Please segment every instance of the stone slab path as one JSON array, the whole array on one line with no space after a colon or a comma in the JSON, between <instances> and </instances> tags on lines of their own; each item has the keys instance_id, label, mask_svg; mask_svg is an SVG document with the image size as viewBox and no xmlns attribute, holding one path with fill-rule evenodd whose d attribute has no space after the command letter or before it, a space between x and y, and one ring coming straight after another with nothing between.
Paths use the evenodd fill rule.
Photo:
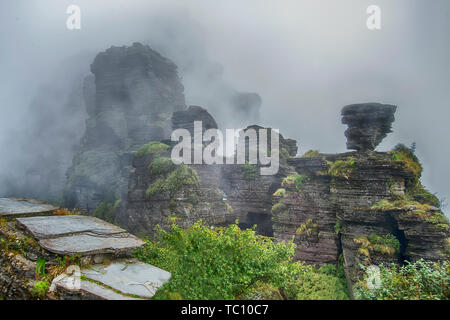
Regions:
<instances>
[{"instance_id":1,"label":"stone slab path","mask_svg":"<svg viewBox=\"0 0 450 320\"><path fill-rule=\"evenodd\" d=\"M4 218L12 217L16 217L33 216L38 215L49 214L53 211L58 209L58 207L52 205L38 200L29 199L11 198L0 198L0 217L6 217Z\"/></svg>"},{"instance_id":2,"label":"stone slab path","mask_svg":"<svg viewBox=\"0 0 450 320\"><path fill-rule=\"evenodd\" d=\"M0 198L0 217L15 219L15 225L36 239L41 247L52 253L67 256L79 255L84 256L102 256L107 253L119 258L115 258L106 264L95 264L81 272L85 278L81 280L80 288L76 289L84 295L98 299L114 300L147 299L151 298L159 287L169 280L171 276L169 272L139 261L133 258L124 259L122 253L129 253L134 249L141 247L145 242L119 227L94 217L74 215L58 216L51 214L57 207L37 200ZM55 281L55 287L67 291L73 292L66 280L71 277L63 275L61 280Z\"/></svg>"}]
</instances>

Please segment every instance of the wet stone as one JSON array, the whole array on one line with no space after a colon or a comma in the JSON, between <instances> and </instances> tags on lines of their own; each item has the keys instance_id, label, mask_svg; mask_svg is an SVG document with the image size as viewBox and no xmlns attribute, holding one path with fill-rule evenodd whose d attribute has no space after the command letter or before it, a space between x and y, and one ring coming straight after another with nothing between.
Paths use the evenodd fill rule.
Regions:
<instances>
[{"instance_id":1,"label":"wet stone","mask_svg":"<svg viewBox=\"0 0 450 320\"><path fill-rule=\"evenodd\" d=\"M39 215L51 214L53 211L58 209L58 207L52 205L38 200L31 199L9 198L0 198L0 217L12 218Z\"/></svg>"},{"instance_id":2,"label":"wet stone","mask_svg":"<svg viewBox=\"0 0 450 320\"><path fill-rule=\"evenodd\" d=\"M20 218L16 220L19 225L23 227L37 239L43 239L88 232L94 234L104 235L122 233L127 232L123 229L94 217L84 216L56 216L38 217Z\"/></svg>"},{"instance_id":3,"label":"wet stone","mask_svg":"<svg viewBox=\"0 0 450 320\"><path fill-rule=\"evenodd\" d=\"M151 298L160 287L170 279L171 273L151 265L134 260L129 261L118 261L107 266L95 266L90 269L82 270L82 274L87 278L101 283L114 289L122 293L143 298Z\"/></svg>"},{"instance_id":4,"label":"wet stone","mask_svg":"<svg viewBox=\"0 0 450 320\"><path fill-rule=\"evenodd\" d=\"M143 245L143 241L125 231L121 228L93 217L83 216L49 216L45 217L37 217L19 218L15 221L18 225L26 230L35 238L39 240L39 245L43 248L53 253L64 255L77 255L75 254L87 255L109 253L117 254L130 251Z\"/></svg>"},{"instance_id":5,"label":"wet stone","mask_svg":"<svg viewBox=\"0 0 450 320\"><path fill-rule=\"evenodd\" d=\"M144 244L144 242L136 237L128 233L104 235L88 233L74 235L39 240L39 245L43 248L53 253L61 255L74 255L79 254L84 255L88 255L104 253L111 253L118 254L138 248Z\"/></svg>"}]
</instances>

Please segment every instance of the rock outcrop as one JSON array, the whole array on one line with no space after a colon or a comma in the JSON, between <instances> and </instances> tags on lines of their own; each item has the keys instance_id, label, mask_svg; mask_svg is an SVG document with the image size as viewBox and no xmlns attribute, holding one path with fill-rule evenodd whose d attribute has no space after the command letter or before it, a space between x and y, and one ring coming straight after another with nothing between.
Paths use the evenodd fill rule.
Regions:
<instances>
[{"instance_id":1,"label":"rock outcrop","mask_svg":"<svg viewBox=\"0 0 450 320\"><path fill-rule=\"evenodd\" d=\"M396 110L396 106L376 103L365 103L363 104L354 104L346 106L342 109L342 123L347 124L349 128L346 130L345 135L347 138L347 148L353 150L361 151L362 152L373 151L377 146L391 131L391 125L394 120L394 114Z\"/></svg>"},{"instance_id":2,"label":"rock outcrop","mask_svg":"<svg viewBox=\"0 0 450 320\"><path fill-rule=\"evenodd\" d=\"M298 148L294 140L283 138L280 134L280 170L274 176L260 176L257 165L182 165L190 170L185 179L195 175L194 183L174 189L163 184L174 179L175 165L165 174L151 169L165 157L168 162L172 142L168 141L163 153L135 157L129 190L127 211L122 221L131 231L152 236L156 225L167 227L170 223L169 217L176 217L181 225L189 226L200 218L211 225L221 225L233 223L237 220L243 229L257 225L256 231L261 234L273 237L278 241L292 241L296 244L295 259L318 265L337 262L343 260L350 287L361 275L360 265L378 264L382 262L402 263L406 260L414 261L421 258L432 260L448 259L449 249L449 222L438 208L439 201L420 184L421 165L412 151L400 145L390 152L373 152L376 146L388 132L396 106L366 104L345 107L343 111L343 121L350 124L351 133L347 133L349 148L357 146L359 151L339 154L323 154L316 151L307 153L302 157L295 157ZM196 107L185 111L175 113L172 119L175 128L180 125L191 130L193 121L206 119L214 128L214 122L205 110ZM248 128L259 130L263 128L255 125Z\"/></svg>"},{"instance_id":3,"label":"rock outcrop","mask_svg":"<svg viewBox=\"0 0 450 320\"><path fill-rule=\"evenodd\" d=\"M148 264L137 261L131 254L133 249L141 247L144 242L120 228L96 218L70 214L66 211L42 202L28 199L0 199L0 299L103 300L135 300L150 299L161 286L170 279L170 273Z\"/></svg>"},{"instance_id":4,"label":"rock outcrop","mask_svg":"<svg viewBox=\"0 0 450 320\"><path fill-rule=\"evenodd\" d=\"M170 138L172 112L185 109L183 87L178 76L176 65L148 47L135 42L131 47L113 47L97 55L91 66L92 75L86 78L84 84L84 95L89 117L86 123L86 130L81 142L81 150L74 157L72 166L67 173L68 179L65 195L66 205L83 209L92 212L104 199L114 202L120 199L124 200L127 192L129 172L133 153L143 144L149 141Z\"/></svg>"}]
</instances>

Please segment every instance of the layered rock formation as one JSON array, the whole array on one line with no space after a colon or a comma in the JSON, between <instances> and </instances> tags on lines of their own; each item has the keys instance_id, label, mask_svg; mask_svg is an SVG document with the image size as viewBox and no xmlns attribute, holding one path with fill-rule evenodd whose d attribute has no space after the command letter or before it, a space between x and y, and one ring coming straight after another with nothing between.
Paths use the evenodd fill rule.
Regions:
<instances>
[{"instance_id":1,"label":"layered rock formation","mask_svg":"<svg viewBox=\"0 0 450 320\"><path fill-rule=\"evenodd\" d=\"M170 142L166 141L164 153L135 157L133 164L134 168L129 189L129 203L122 221L133 231L152 236L156 224L166 227L170 224L169 217L176 217L181 225L189 226L200 218L212 225L232 224L237 218L242 229L257 225L257 233L273 237L279 241L293 239L296 246L295 259L318 265L337 262L343 257L350 286L361 276L360 265L378 264L382 262L394 262L400 264L406 259L413 261L422 258L434 260L448 259L449 249L449 222L437 207L440 202L420 185L421 166L412 151L402 146L396 147L392 152L372 152L389 130L396 107L373 104L346 106L343 111L343 121L358 129L348 134L348 146L361 151L338 154L322 154L318 152L309 152L303 157L294 157L297 151L296 141L280 137L280 169L277 175L260 177L257 166L247 165L193 165L189 167L198 180L189 186L182 186L174 192L168 192L169 187L161 192L151 192L157 181L170 181L170 173L164 174L151 169L159 157L170 157ZM214 128L214 123L204 109L196 108L174 114L173 121L174 130L180 125L191 130L194 120L207 120ZM250 126L251 129L260 130L260 126ZM362 137L358 137L356 132L362 132Z\"/></svg>"},{"instance_id":2,"label":"layered rock formation","mask_svg":"<svg viewBox=\"0 0 450 320\"><path fill-rule=\"evenodd\" d=\"M347 124L349 128L346 130L345 135L347 138L347 148L349 149L363 152L368 151L373 151L380 142L385 138L387 134L391 132L391 125L394 120L394 114L396 110L396 106L376 103L365 103L363 104L354 104L346 106L342 109L342 123Z\"/></svg>"},{"instance_id":3,"label":"layered rock formation","mask_svg":"<svg viewBox=\"0 0 450 320\"><path fill-rule=\"evenodd\" d=\"M132 47L113 47L97 55L91 66L92 75L86 78L84 84L84 95L89 117L86 123L86 130L81 142L81 151L74 157L72 167L67 171L68 181L65 194L66 205L75 206L92 212L99 204L107 198L114 202L119 199L125 200L124 196L127 192L128 178L132 155L140 145L152 140L158 140L170 137L172 112L185 109L183 87L178 76L176 65L148 47L135 42Z\"/></svg>"}]
</instances>

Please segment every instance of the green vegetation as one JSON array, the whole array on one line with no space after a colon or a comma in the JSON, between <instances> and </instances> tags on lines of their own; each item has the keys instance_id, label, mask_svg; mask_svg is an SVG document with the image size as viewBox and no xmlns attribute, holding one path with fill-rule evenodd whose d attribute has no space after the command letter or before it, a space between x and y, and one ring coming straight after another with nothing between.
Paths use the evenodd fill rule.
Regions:
<instances>
[{"instance_id":1,"label":"green vegetation","mask_svg":"<svg viewBox=\"0 0 450 320\"><path fill-rule=\"evenodd\" d=\"M36 263L35 274L36 280L40 279L40 278L45 276L46 274L45 267L46 269L46 263L45 259L40 258Z\"/></svg>"},{"instance_id":2,"label":"green vegetation","mask_svg":"<svg viewBox=\"0 0 450 320\"><path fill-rule=\"evenodd\" d=\"M393 256L400 252L400 243L394 235L390 234L382 235L382 236L372 233L367 237L363 236L354 239L354 242L360 245L358 252L366 256L366 257L370 257L370 252L376 252L388 256Z\"/></svg>"},{"instance_id":3,"label":"green vegetation","mask_svg":"<svg viewBox=\"0 0 450 320\"><path fill-rule=\"evenodd\" d=\"M328 174L334 177L344 178L348 180L349 179L351 174L355 168L355 161L354 157L347 157L346 159L342 160L337 160L333 162L327 161L328 166L329 164Z\"/></svg>"},{"instance_id":4,"label":"green vegetation","mask_svg":"<svg viewBox=\"0 0 450 320\"><path fill-rule=\"evenodd\" d=\"M100 203L94 210L92 214L92 216L93 216L111 223L115 223L116 221L115 215L121 203L121 199L116 199L118 200L106 200Z\"/></svg>"},{"instance_id":5,"label":"green vegetation","mask_svg":"<svg viewBox=\"0 0 450 320\"><path fill-rule=\"evenodd\" d=\"M49 282L44 280L45 281L40 281L36 282L34 286L31 290L31 294L34 296L41 298L45 298L46 293L49 288L50 287Z\"/></svg>"},{"instance_id":6,"label":"green vegetation","mask_svg":"<svg viewBox=\"0 0 450 320\"><path fill-rule=\"evenodd\" d=\"M430 193L420 182L421 181L417 181L415 185L411 186L407 191L407 198L424 204L428 204L437 208L441 207L441 205L440 201L435 194Z\"/></svg>"},{"instance_id":7,"label":"green vegetation","mask_svg":"<svg viewBox=\"0 0 450 320\"><path fill-rule=\"evenodd\" d=\"M166 179L162 178L158 179L149 186L146 192L146 196L151 196L163 192L170 192L170 193L178 191L185 187L191 187L198 186L199 182L199 178L197 173L194 169L187 165L182 164L177 166L175 170L169 173Z\"/></svg>"},{"instance_id":8,"label":"green vegetation","mask_svg":"<svg viewBox=\"0 0 450 320\"><path fill-rule=\"evenodd\" d=\"M248 180L252 180L256 178L257 176L258 167L255 165L247 162L242 166L241 171L244 176L245 179Z\"/></svg>"},{"instance_id":9,"label":"green vegetation","mask_svg":"<svg viewBox=\"0 0 450 320\"><path fill-rule=\"evenodd\" d=\"M149 165L148 167L149 171L150 174L156 176L161 175L165 175L174 170L176 166L172 161L172 159L167 157L158 157L152 161Z\"/></svg>"},{"instance_id":10,"label":"green vegetation","mask_svg":"<svg viewBox=\"0 0 450 320\"><path fill-rule=\"evenodd\" d=\"M448 261L438 262L425 261L421 259L414 263L405 262L407 264L400 267L394 264L380 266L380 273L381 287L370 289L367 286L368 275L361 281L354 286L354 290L355 298L369 300L450 300L450 265Z\"/></svg>"},{"instance_id":11,"label":"green vegetation","mask_svg":"<svg viewBox=\"0 0 450 320\"><path fill-rule=\"evenodd\" d=\"M409 148L402 144L398 144L391 152L393 161L401 162L409 172L411 172L415 179L420 179L422 171L422 167L417 157Z\"/></svg>"},{"instance_id":12,"label":"green vegetation","mask_svg":"<svg viewBox=\"0 0 450 320\"><path fill-rule=\"evenodd\" d=\"M292 263L295 247L293 243L276 243L270 238L257 235L253 229L242 230L235 224L225 227L211 228L200 221L187 229L183 229L174 223L168 232L158 228L156 240L147 242L145 246L135 251L135 256L141 260L169 271L173 274L171 279L158 290L153 299L237 299L257 297L263 299L280 299L284 297L291 299L348 299L339 277L319 270L311 266L306 266L298 262Z\"/></svg>"},{"instance_id":13,"label":"green vegetation","mask_svg":"<svg viewBox=\"0 0 450 320\"><path fill-rule=\"evenodd\" d=\"M287 210L288 209L286 205L282 202L277 202L279 203L274 204L271 209L271 213L275 215L279 214Z\"/></svg>"},{"instance_id":14,"label":"green vegetation","mask_svg":"<svg viewBox=\"0 0 450 320\"><path fill-rule=\"evenodd\" d=\"M150 154L158 156L163 152L170 148L169 146L165 144L158 141L153 141L146 144L143 146L137 151L136 156L140 157L145 155L149 155Z\"/></svg>"},{"instance_id":15,"label":"green vegetation","mask_svg":"<svg viewBox=\"0 0 450 320\"><path fill-rule=\"evenodd\" d=\"M422 166L419 160L412 150L404 145L399 143L390 153L392 154L392 160L401 163L407 171L409 171L412 176L409 180L406 187L407 187L406 198L410 201L416 201L423 204L428 204L439 208L442 205L436 195L432 194L421 184L420 179L422 172Z\"/></svg>"},{"instance_id":16,"label":"green vegetation","mask_svg":"<svg viewBox=\"0 0 450 320\"><path fill-rule=\"evenodd\" d=\"M428 204L424 204L411 200L404 199L400 200L392 201L382 200L376 204L370 207L370 209L385 211L396 210L402 210L406 211L400 214L404 217L415 217L425 222L432 223L437 227L444 230L450 230L450 223L447 217L440 211L436 211Z\"/></svg>"},{"instance_id":17,"label":"green vegetation","mask_svg":"<svg viewBox=\"0 0 450 320\"><path fill-rule=\"evenodd\" d=\"M339 220L336 220L336 222L334 226L334 230L335 234L338 234L342 232L343 230L343 229Z\"/></svg>"},{"instance_id":18,"label":"green vegetation","mask_svg":"<svg viewBox=\"0 0 450 320\"><path fill-rule=\"evenodd\" d=\"M310 236L314 233L318 231L318 224L312 221L312 219L307 219L305 223L301 224L299 228L297 228L296 233L297 235L304 236L302 235Z\"/></svg>"},{"instance_id":19,"label":"green vegetation","mask_svg":"<svg viewBox=\"0 0 450 320\"><path fill-rule=\"evenodd\" d=\"M282 184L283 187L287 189L290 188L295 187L295 188L299 193L301 191L303 187L305 182L309 181L309 177L299 174L295 174L287 177L283 179Z\"/></svg>"},{"instance_id":20,"label":"green vegetation","mask_svg":"<svg viewBox=\"0 0 450 320\"><path fill-rule=\"evenodd\" d=\"M303 153L302 159L303 158L319 157L320 156L320 152L317 150L311 150L307 151L304 155Z\"/></svg>"},{"instance_id":21,"label":"green vegetation","mask_svg":"<svg viewBox=\"0 0 450 320\"><path fill-rule=\"evenodd\" d=\"M286 190L283 188L279 188L279 190L278 188L274 194L273 192L273 196L284 197L286 193Z\"/></svg>"}]
</instances>

